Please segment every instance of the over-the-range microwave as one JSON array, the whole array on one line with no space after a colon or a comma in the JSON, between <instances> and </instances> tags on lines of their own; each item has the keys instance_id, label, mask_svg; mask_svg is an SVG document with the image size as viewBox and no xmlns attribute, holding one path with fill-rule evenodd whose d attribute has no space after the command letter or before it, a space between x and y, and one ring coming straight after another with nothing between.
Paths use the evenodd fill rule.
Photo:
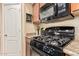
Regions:
<instances>
[{"instance_id":1,"label":"over-the-range microwave","mask_svg":"<svg viewBox=\"0 0 79 59\"><path fill-rule=\"evenodd\" d=\"M71 4L69 3L47 3L42 7L40 9L40 18L42 22L47 21L58 21L58 19L62 20L61 19L63 20L67 18L71 18L75 17L71 14ZM65 16L66 18L64 18Z\"/></svg>"}]
</instances>

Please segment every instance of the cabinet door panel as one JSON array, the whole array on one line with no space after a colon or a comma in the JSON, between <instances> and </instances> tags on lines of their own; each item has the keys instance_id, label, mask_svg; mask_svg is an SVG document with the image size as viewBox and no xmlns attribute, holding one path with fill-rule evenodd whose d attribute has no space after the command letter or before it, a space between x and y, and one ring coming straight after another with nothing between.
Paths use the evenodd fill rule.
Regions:
<instances>
[{"instance_id":1,"label":"cabinet door panel","mask_svg":"<svg viewBox=\"0 0 79 59\"><path fill-rule=\"evenodd\" d=\"M79 10L79 3L71 3L71 12L78 10Z\"/></svg>"},{"instance_id":2,"label":"cabinet door panel","mask_svg":"<svg viewBox=\"0 0 79 59\"><path fill-rule=\"evenodd\" d=\"M39 3L35 3L33 6L33 23L39 24L38 23L40 22L39 17L39 12L40 14L39 10L40 12L39 7Z\"/></svg>"}]
</instances>

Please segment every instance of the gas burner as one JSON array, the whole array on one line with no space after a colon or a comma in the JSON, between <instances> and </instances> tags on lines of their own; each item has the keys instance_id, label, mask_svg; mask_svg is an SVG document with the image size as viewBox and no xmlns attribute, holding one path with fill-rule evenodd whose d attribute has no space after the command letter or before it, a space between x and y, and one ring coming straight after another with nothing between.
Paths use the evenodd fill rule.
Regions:
<instances>
[{"instance_id":1,"label":"gas burner","mask_svg":"<svg viewBox=\"0 0 79 59\"><path fill-rule=\"evenodd\" d=\"M71 41L71 39L69 38L60 38L62 39L58 40L59 45L62 46L66 45L67 43Z\"/></svg>"},{"instance_id":2,"label":"gas burner","mask_svg":"<svg viewBox=\"0 0 79 59\"><path fill-rule=\"evenodd\" d=\"M51 45L56 46L58 46L59 45L57 41L53 41L52 40Z\"/></svg>"},{"instance_id":3,"label":"gas burner","mask_svg":"<svg viewBox=\"0 0 79 59\"><path fill-rule=\"evenodd\" d=\"M53 36L53 38L52 36L53 40L58 41L60 38L60 36Z\"/></svg>"},{"instance_id":4,"label":"gas burner","mask_svg":"<svg viewBox=\"0 0 79 59\"><path fill-rule=\"evenodd\" d=\"M52 36L45 36L43 39L46 41L44 42L50 44L53 39Z\"/></svg>"}]
</instances>

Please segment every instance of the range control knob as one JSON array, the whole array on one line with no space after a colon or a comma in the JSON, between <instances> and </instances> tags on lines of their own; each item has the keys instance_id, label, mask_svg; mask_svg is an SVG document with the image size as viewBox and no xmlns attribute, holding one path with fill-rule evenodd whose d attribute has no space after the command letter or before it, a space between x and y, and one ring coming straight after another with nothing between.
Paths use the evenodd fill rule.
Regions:
<instances>
[{"instance_id":1,"label":"range control knob","mask_svg":"<svg viewBox=\"0 0 79 59\"><path fill-rule=\"evenodd\" d=\"M43 51L48 52L49 50L48 46L44 46L43 49Z\"/></svg>"}]
</instances>

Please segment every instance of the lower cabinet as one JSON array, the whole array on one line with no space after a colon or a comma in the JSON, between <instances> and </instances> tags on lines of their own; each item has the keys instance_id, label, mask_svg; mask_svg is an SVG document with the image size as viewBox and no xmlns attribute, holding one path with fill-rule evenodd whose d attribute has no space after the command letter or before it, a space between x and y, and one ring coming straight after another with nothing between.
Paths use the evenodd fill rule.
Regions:
<instances>
[{"instance_id":1,"label":"lower cabinet","mask_svg":"<svg viewBox=\"0 0 79 59\"><path fill-rule=\"evenodd\" d=\"M31 54L32 51L30 45L30 41L31 39L27 37L26 38L26 56L31 56L32 52Z\"/></svg>"},{"instance_id":2,"label":"lower cabinet","mask_svg":"<svg viewBox=\"0 0 79 59\"><path fill-rule=\"evenodd\" d=\"M31 38L26 37L26 56L39 56L39 54L33 50L32 49L30 45Z\"/></svg>"}]
</instances>

